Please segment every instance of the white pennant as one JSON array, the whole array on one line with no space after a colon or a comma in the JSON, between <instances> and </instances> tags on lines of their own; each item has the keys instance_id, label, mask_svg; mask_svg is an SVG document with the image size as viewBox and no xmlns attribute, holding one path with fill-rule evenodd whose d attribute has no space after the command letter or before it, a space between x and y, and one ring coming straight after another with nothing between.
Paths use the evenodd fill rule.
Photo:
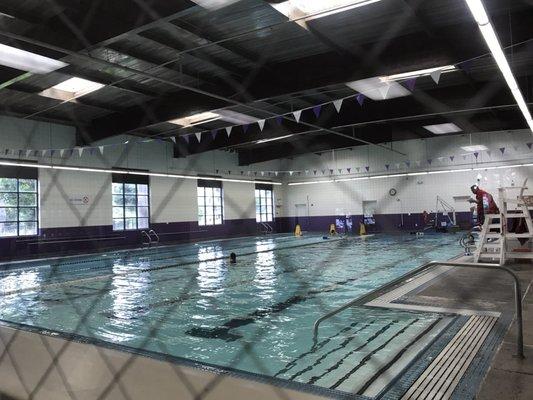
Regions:
<instances>
[{"instance_id":1,"label":"white pennant","mask_svg":"<svg viewBox=\"0 0 533 400\"><path fill-rule=\"evenodd\" d=\"M231 132L233 127L231 125L230 127L226 127L225 129L228 137L230 137Z\"/></svg>"},{"instance_id":2,"label":"white pennant","mask_svg":"<svg viewBox=\"0 0 533 400\"><path fill-rule=\"evenodd\" d=\"M442 72L442 70L436 70L429 74L434 81L437 85L439 83Z\"/></svg>"},{"instance_id":3,"label":"white pennant","mask_svg":"<svg viewBox=\"0 0 533 400\"><path fill-rule=\"evenodd\" d=\"M26 157L29 157L32 151L33 150L27 150L26 153Z\"/></svg>"},{"instance_id":4,"label":"white pennant","mask_svg":"<svg viewBox=\"0 0 533 400\"><path fill-rule=\"evenodd\" d=\"M175 145L176 143L176 137L170 137L170 138Z\"/></svg>"},{"instance_id":5,"label":"white pennant","mask_svg":"<svg viewBox=\"0 0 533 400\"><path fill-rule=\"evenodd\" d=\"M264 119L262 120L258 120L257 122L261 131L263 131L265 125L265 121Z\"/></svg>"},{"instance_id":6,"label":"white pennant","mask_svg":"<svg viewBox=\"0 0 533 400\"><path fill-rule=\"evenodd\" d=\"M298 111L293 112L293 115L296 121L297 122L299 123L302 112L302 110L298 110Z\"/></svg>"},{"instance_id":7,"label":"white pennant","mask_svg":"<svg viewBox=\"0 0 533 400\"><path fill-rule=\"evenodd\" d=\"M99 150L102 155L103 155L104 151L104 146L99 146Z\"/></svg>"},{"instance_id":8,"label":"white pennant","mask_svg":"<svg viewBox=\"0 0 533 400\"><path fill-rule=\"evenodd\" d=\"M47 150L42 150L41 153L42 153L42 157L45 157Z\"/></svg>"},{"instance_id":9,"label":"white pennant","mask_svg":"<svg viewBox=\"0 0 533 400\"><path fill-rule=\"evenodd\" d=\"M63 157L65 150L66 149L60 149L59 153L61 158L62 157Z\"/></svg>"},{"instance_id":10,"label":"white pennant","mask_svg":"<svg viewBox=\"0 0 533 400\"><path fill-rule=\"evenodd\" d=\"M196 134L195 132L195 135L199 143L201 142L202 133L201 132L197 132Z\"/></svg>"},{"instance_id":11,"label":"white pennant","mask_svg":"<svg viewBox=\"0 0 533 400\"><path fill-rule=\"evenodd\" d=\"M79 157L81 157L83 153L84 148L83 147L79 147L78 149L77 147Z\"/></svg>"},{"instance_id":12,"label":"white pennant","mask_svg":"<svg viewBox=\"0 0 533 400\"><path fill-rule=\"evenodd\" d=\"M337 112L339 113L341 109L343 101L343 99L339 99L341 100L337 100L333 102L333 104Z\"/></svg>"},{"instance_id":13,"label":"white pennant","mask_svg":"<svg viewBox=\"0 0 533 400\"><path fill-rule=\"evenodd\" d=\"M383 86L379 88L379 91L383 98L383 99L387 99L387 96L390 89L390 85L386 84L388 85Z\"/></svg>"}]
</instances>

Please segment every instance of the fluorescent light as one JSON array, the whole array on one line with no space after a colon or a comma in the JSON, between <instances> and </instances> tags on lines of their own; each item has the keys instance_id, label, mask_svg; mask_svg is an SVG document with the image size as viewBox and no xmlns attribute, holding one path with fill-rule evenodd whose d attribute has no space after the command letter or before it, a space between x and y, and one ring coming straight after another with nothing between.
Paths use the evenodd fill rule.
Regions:
<instances>
[{"instance_id":1,"label":"fluorescent light","mask_svg":"<svg viewBox=\"0 0 533 400\"><path fill-rule=\"evenodd\" d=\"M77 77L73 77L40 92L40 95L64 101L74 100L75 99L100 89L106 85Z\"/></svg>"},{"instance_id":2,"label":"fluorescent light","mask_svg":"<svg viewBox=\"0 0 533 400\"><path fill-rule=\"evenodd\" d=\"M531 114L515 79L504 53L498 40L497 36L491 23L481 0L465 0L474 18L478 24L480 30L495 60L525 119L531 131L533 132L533 120Z\"/></svg>"},{"instance_id":3,"label":"fluorescent light","mask_svg":"<svg viewBox=\"0 0 533 400\"><path fill-rule=\"evenodd\" d=\"M220 119L227 122L237 125L241 125L250 124L258 121L258 119L254 117L241 113L230 110L224 109L220 109L215 112L220 115Z\"/></svg>"},{"instance_id":4,"label":"fluorescent light","mask_svg":"<svg viewBox=\"0 0 533 400\"><path fill-rule=\"evenodd\" d=\"M228 6L240 0L191 0L195 3L199 5L204 8L211 10L215 10Z\"/></svg>"},{"instance_id":5,"label":"fluorescent light","mask_svg":"<svg viewBox=\"0 0 533 400\"><path fill-rule=\"evenodd\" d=\"M220 119L220 115L216 113L212 112L204 112L190 116L181 118L174 119L167 122L185 127L195 126L195 125L207 123L216 120Z\"/></svg>"},{"instance_id":6,"label":"fluorescent light","mask_svg":"<svg viewBox=\"0 0 533 400\"><path fill-rule=\"evenodd\" d=\"M375 77L346 83L347 86L356 91L375 101L385 100L393 98L409 96L411 92L395 81L388 82L384 82L378 77Z\"/></svg>"},{"instance_id":7,"label":"fluorescent light","mask_svg":"<svg viewBox=\"0 0 533 400\"><path fill-rule=\"evenodd\" d=\"M0 44L0 64L9 67L37 74L46 74L65 67L69 64L66 63L13 47L2 44Z\"/></svg>"},{"instance_id":8,"label":"fluorescent light","mask_svg":"<svg viewBox=\"0 0 533 400\"><path fill-rule=\"evenodd\" d=\"M469 152L482 151L488 150L488 148L484 145L470 145L468 146L462 146L461 149L462 149Z\"/></svg>"},{"instance_id":9,"label":"fluorescent light","mask_svg":"<svg viewBox=\"0 0 533 400\"><path fill-rule=\"evenodd\" d=\"M205 180L229 182L254 184L257 183L262 183L276 185L282 185L282 183L262 180L249 180L225 178L211 177L196 176L176 174L168 174L153 172L147 172L124 170L100 169L87 167L67 166L44 164L36 164L13 161L0 160L0 166L12 166L30 168L64 170L83 172L114 173L118 173L132 175L163 177L178 179L183 179L196 180L200 179Z\"/></svg>"},{"instance_id":10,"label":"fluorescent light","mask_svg":"<svg viewBox=\"0 0 533 400\"><path fill-rule=\"evenodd\" d=\"M364 6L380 1L381 0L288 0L280 3L271 4L271 6L289 18L289 20L300 20L302 21L295 21L306 28L305 21L323 17L337 13Z\"/></svg>"},{"instance_id":11,"label":"fluorescent light","mask_svg":"<svg viewBox=\"0 0 533 400\"><path fill-rule=\"evenodd\" d=\"M463 130L456 125L452 123L442 123L444 124L440 124L423 126L423 128L429 131L434 134L438 135L443 134L458 132L462 131Z\"/></svg>"},{"instance_id":12,"label":"fluorescent light","mask_svg":"<svg viewBox=\"0 0 533 400\"><path fill-rule=\"evenodd\" d=\"M294 134L290 134L288 135L272 138L266 139L262 139L255 142L257 144L267 143L268 142L280 140L293 136L294 136Z\"/></svg>"},{"instance_id":13,"label":"fluorescent light","mask_svg":"<svg viewBox=\"0 0 533 400\"><path fill-rule=\"evenodd\" d=\"M454 65L446 65L446 66L431 68L414 71L402 73L394 74L393 75L380 77L380 80L385 81L393 81L407 79L416 77L427 76L434 72L439 71L442 73L451 72L457 69Z\"/></svg>"}]
</instances>

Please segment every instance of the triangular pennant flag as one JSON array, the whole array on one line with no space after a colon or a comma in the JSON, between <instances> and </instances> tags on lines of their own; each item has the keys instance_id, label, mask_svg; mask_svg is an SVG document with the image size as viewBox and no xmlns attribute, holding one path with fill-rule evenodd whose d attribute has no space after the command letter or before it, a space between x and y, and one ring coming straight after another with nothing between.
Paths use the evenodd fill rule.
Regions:
<instances>
[{"instance_id":1,"label":"triangular pennant flag","mask_svg":"<svg viewBox=\"0 0 533 400\"><path fill-rule=\"evenodd\" d=\"M330 175L333 174L334 170L333 169L329 169L330 173Z\"/></svg>"},{"instance_id":2,"label":"triangular pennant flag","mask_svg":"<svg viewBox=\"0 0 533 400\"><path fill-rule=\"evenodd\" d=\"M255 170L254 175L257 176L257 171L256 172Z\"/></svg>"},{"instance_id":3,"label":"triangular pennant flag","mask_svg":"<svg viewBox=\"0 0 533 400\"><path fill-rule=\"evenodd\" d=\"M455 157L455 155L454 157L453 155L449 157L451 162L453 162Z\"/></svg>"},{"instance_id":4,"label":"triangular pennant flag","mask_svg":"<svg viewBox=\"0 0 533 400\"><path fill-rule=\"evenodd\" d=\"M431 165L433 160L431 159L427 159L428 164Z\"/></svg>"},{"instance_id":5,"label":"triangular pennant flag","mask_svg":"<svg viewBox=\"0 0 533 400\"><path fill-rule=\"evenodd\" d=\"M18 154L20 158L21 157L23 153L23 150L18 150Z\"/></svg>"},{"instance_id":6,"label":"triangular pennant flag","mask_svg":"<svg viewBox=\"0 0 533 400\"><path fill-rule=\"evenodd\" d=\"M385 167L387 171L389 170L390 166L389 164L385 164Z\"/></svg>"},{"instance_id":7,"label":"triangular pennant flag","mask_svg":"<svg viewBox=\"0 0 533 400\"><path fill-rule=\"evenodd\" d=\"M289 171L289 175L292 176L293 175L293 171Z\"/></svg>"},{"instance_id":8,"label":"triangular pennant flag","mask_svg":"<svg viewBox=\"0 0 533 400\"><path fill-rule=\"evenodd\" d=\"M275 176L278 176L278 171L275 171Z\"/></svg>"},{"instance_id":9,"label":"triangular pennant flag","mask_svg":"<svg viewBox=\"0 0 533 400\"><path fill-rule=\"evenodd\" d=\"M416 77L414 78L409 79L404 82L405 87L409 89L412 93L414 91L416 83Z\"/></svg>"},{"instance_id":10,"label":"triangular pennant flag","mask_svg":"<svg viewBox=\"0 0 533 400\"><path fill-rule=\"evenodd\" d=\"M309 174L309 170L305 170L305 174L308 175Z\"/></svg>"},{"instance_id":11,"label":"triangular pennant flag","mask_svg":"<svg viewBox=\"0 0 533 400\"><path fill-rule=\"evenodd\" d=\"M321 171L323 175L325 174L326 170L324 169L321 170Z\"/></svg>"},{"instance_id":12,"label":"triangular pennant flag","mask_svg":"<svg viewBox=\"0 0 533 400\"><path fill-rule=\"evenodd\" d=\"M360 106L362 106L364 102L365 98L366 97L362 94L358 94L356 97L356 100Z\"/></svg>"},{"instance_id":13,"label":"triangular pennant flag","mask_svg":"<svg viewBox=\"0 0 533 400\"><path fill-rule=\"evenodd\" d=\"M418 161L415 161L416 166L420 166L421 165L421 161L417 160Z\"/></svg>"},{"instance_id":14,"label":"triangular pennant flag","mask_svg":"<svg viewBox=\"0 0 533 400\"><path fill-rule=\"evenodd\" d=\"M298 171L298 176L301 176L301 171Z\"/></svg>"},{"instance_id":15,"label":"triangular pennant flag","mask_svg":"<svg viewBox=\"0 0 533 400\"><path fill-rule=\"evenodd\" d=\"M314 175L318 174L317 173L317 170L313 170Z\"/></svg>"},{"instance_id":16,"label":"triangular pennant flag","mask_svg":"<svg viewBox=\"0 0 533 400\"><path fill-rule=\"evenodd\" d=\"M517 145L513 146L514 151L518 151L519 146L515 146Z\"/></svg>"},{"instance_id":17,"label":"triangular pennant flag","mask_svg":"<svg viewBox=\"0 0 533 400\"><path fill-rule=\"evenodd\" d=\"M490 158L492 153L491 150L487 150L486 152L489 158Z\"/></svg>"},{"instance_id":18,"label":"triangular pennant flag","mask_svg":"<svg viewBox=\"0 0 533 400\"><path fill-rule=\"evenodd\" d=\"M104 152L104 146L99 146L99 150L102 155Z\"/></svg>"},{"instance_id":19,"label":"triangular pennant flag","mask_svg":"<svg viewBox=\"0 0 533 400\"><path fill-rule=\"evenodd\" d=\"M360 167L356 167L356 170L359 174L360 170Z\"/></svg>"},{"instance_id":20,"label":"triangular pennant flag","mask_svg":"<svg viewBox=\"0 0 533 400\"><path fill-rule=\"evenodd\" d=\"M344 99L341 99L333 101L333 104L338 114L340 111L342 106L343 100Z\"/></svg>"},{"instance_id":21,"label":"triangular pennant flag","mask_svg":"<svg viewBox=\"0 0 533 400\"><path fill-rule=\"evenodd\" d=\"M265 121L264 119L262 120L258 120L257 122L259 126L261 132L262 131L263 131L265 125Z\"/></svg>"},{"instance_id":22,"label":"triangular pennant flag","mask_svg":"<svg viewBox=\"0 0 533 400\"><path fill-rule=\"evenodd\" d=\"M89 150L90 154L90 155L94 155L95 150L96 149L91 147ZM54 153L53 149L51 155L53 155L53 151Z\"/></svg>"},{"instance_id":23,"label":"triangular pennant flag","mask_svg":"<svg viewBox=\"0 0 533 400\"><path fill-rule=\"evenodd\" d=\"M240 174L243 175L244 173L244 171L240 171Z\"/></svg>"},{"instance_id":24,"label":"triangular pennant flag","mask_svg":"<svg viewBox=\"0 0 533 400\"><path fill-rule=\"evenodd\" d=\"M338 171L339 175L340 174L342 173L342 169L339 168Z\"/></svg>"},{"instance_id":25,"label":"triangular pennant flag","mask_svg":"<svg viewBox=\"0 0 533 400\"><path fill-rule=\"evenodd\" d=\"M409 167L410 167L411 164L410 161L405 161L406 166Z\"/></svg>"},{"instance_id":26,"label":"triangular pennant flag","mask_svg":"<svg viewBox=\"0 0 533 400\"><path fill-rule=\"evenodd\" d=\"M383 99L387 99L387 96L391 86L388 84L384 85L386 86L382 86L378 88L379 91Z\"/></svg>"},{"instance_id":27,"label":"triangular pennant flag","mask_svg":"<svg viewBox=\"0 0 533 400\"><path fill-rule=\"evenodd\" d=\"M182 137L187 144L189 144L190 139L190 135L183 135Z\"/></svg>"},{"instance_id":28,"label":"triangular pennant flag","mask_svg":"<svg viewBox=\"0 0 533 400\"><path fill-rule=\"evenodd\" d=\"M296 111L292 113L296 121L297 122L299 123L302 112L302 110L297 110L299 111Z\"/></svg>"},{"instance_id":29,"label":"triangular pennant flag","mask_svg":"<svg viewBox=\"0 0 533 400\"><path fill-rule=\"evenodd\" d=\"M400 163L396 163L395 165L397 170L398 169L400 168Z\"/></svg>"},{"instance_id":30,"label":"triangular pennant flag","mask_svg":"<svg viewBox=\"0 0 533 400\"><path fill-rule=\"evenodd\" d=\"M474 152L473 154L477 160L477 157L478 159L479 153L478 152Z\"/></svg>"},{"instance_id":31,"label":"triangular pennant flag","mask_svg":"<svg viewBox=\"0 0 533 400\"><path fill-rule=\"evenodd\" d=\"M320 105L318 105L312 108L314 114L317 119L320 115L321 110L322 106Z\"/></svg>"},{"instance_id":32,"label":"triangular pennant flag","mask_svg":"<svg viewBox=\"0 0 533 400\"><path fill-rule=\"evenodd\" d=\"M219 169L215 169L215 173L218 174L219 173Z\"/></svg>"},{"instance_id":33,"label":"triangular pennant flag","mask_svg":"<svg viewBox=\"0 0 533 400\"><path fill-rule=\"evenodd\" d=\"M65 150L66 149L60 149L60 157L63 157Z\"/></svg>"},{"instance_id":34,"label":"triangular pennant flag","mask_svg":"<svg viewBox=\"0 0 533 400\"><path fill-rule=\"evenodd\" d=\"M469 73L472 67L472 60L468 60L456 65L457 66L466 73Z\"/></svg>"},{"instance_id":35,"label":"triangular pennant flag","mask_svg":"<svg viewBox=\"0 0 533 400\"><path fill-rule=\"evenodd\" d=\"M466 160L467 156L468 155L464 155L462 156L463 160Z\"/></svg>"},{"instance_id":36,"label":"triangular pennant flag","mask_svg":"<svg viewBox=\"0 0 533 400\"><path fill-rule=\"evenodd\" d=\"M430 76L436 84L439 84L440 79L442 72L442 70L438 69L440 70L432 71L434 72L430 73Z\"/></svg>"},{"instance_id":37,"label":"triangular pennant flag","mask_svg":"<svg viewBox=\"0 0 533 400\"><path fill-rule=\"evenodd\" d=\"M228 170L228 175L231 175L231 170Z\"/></svg>"},{"instance_id":38,"label":"triangular pennant flag","mask_svg":"<svg viewBox=\"0 0 533 400\"><path fill-rule=\"evenodd\" d=\"M195 135L198 142L199 143L201 142L202 134L201 132L196 132Z\"/></svg>"},{"instance_id":39,"label":"triangular pennant flag","mask_svg":"<svg viewBox=\"0 0 533 400\"><path fill-rule=\"evenodd\" d=\"M246 133L247 133L247 132L249 128L249 124L246 124L242 126L243 132Z\"/></svg>"},{"instance_id":40,"label":"triangular pennant flag","mask_svg":"<svg viewBox=\"0 0 533 400\"><path fill-rule=\"evenodd\" d=\"M261 175L264 176L264 171L261 171Z\"/></svg>"},{"instance_id":41,"label":"triangular pennant flag","mask_svg":"<svg viewBox=\"0 0 533 400\"><path fill-rule=\"evenodd\" d=\"M505 151L505 147L502 147L498 149L500 150L500 151L502 155L503 155Z\"/></svg>"},{"instance_id":42,"label":"triangular pennant flag","mask_svg":"<svg viewBox=\"0 0 533 400\"><path fill-rule=\"evenodd\" d=\"M281 116L277 116L275 119L276 123L279 125L281 125L283 120L283 117Z\"/></svg>"},{"instance_id":43,"label":"triangular pennant flag","mask_svg":"<svg viewBox=\"0 0 533 400\"><path fill-rule=\"evenodd\" d=\"M368 173L370 168L369 166L365 166L365 169Z\"/></svg>"},{"instance_id":44,"label":"triangular pennant flag","mask_svg":"<svg viewBox=\"0 0 533 400\"><path fill-rule=\"evenodd\" d=\"M78 156L81 157L83 153L84 149L83 147L79 147L78 149L77 147L78 152ZM45 149L43 152L43 157L46 151Z\"/></svg>"},{"instance_id":45,"label":"triangular pennant flag","mask_svg":"<svg viewBox=\"0 0 533 400\"><path fill-rule=\"evenodd\" d=\"M26 150L26 157L29 157L32 151L33 150Z\"/></svg>"},{"instance_id":46,"label":"triangular pennant flag","mask_svg":"<svg viewBox=\"0 0 533 400\"><path fill-rule=\"evenodd\" d=\"M230 137L231 133L233 127L231 125L230 127L226 127L225 130L227 134L228 138Z\"/></svg>"},{"instance_id":47,"label":"triangular pennant flag","mask_svg":"<svg viewBox=\"0 0 533 400\"><path fill-rule=\"evenodd\" d=\"M533 143L529 142L530 143L526 143L527 147L531 150Z\"/></svg>"},{"instance_id":48,"label":"triangular pennant flag","mask_svg":"<svg viewBox=\"0 0 533 400\"><path fill-rule=\"evenodd\" d=\"M211 134L212 140L215 140L216 138L216 136L218 132L218 130L211 130Z\"/></svg>"},{"instance_id":49,"label":"triangular pennant flag","mask_svg":"<svg viewBox=\"0 0 533 400\"><path fill-rule=\"evenodd\" d=\"M350 173L351 172L351 168L347 168L347 172Z\"/></svg>"},{"instance_id":50,"label":"triangular pennant flag","mask_svg":"<svg viewBox=\"0 0 533 400\"><path fill-rule=\"evenodd\" d=\"M171 141L175 144L176 144L176 137L172 136L171 138L170 136Z\"/></svg>"}]
</instances>

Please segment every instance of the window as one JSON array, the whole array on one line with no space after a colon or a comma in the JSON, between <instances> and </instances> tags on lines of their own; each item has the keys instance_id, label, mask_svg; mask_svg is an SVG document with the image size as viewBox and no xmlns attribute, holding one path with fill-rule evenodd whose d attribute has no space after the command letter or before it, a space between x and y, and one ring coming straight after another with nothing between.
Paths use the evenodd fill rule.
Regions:
<instances>
[{"instance_id":1,"label":"window","mask_svg":"<svg viewBox=\"0 0 533 400\"><path fill-rule=\"evenodd\" d=\"M25 171L19 171L18 169L2 168L0 172L0 237L32 236L38 234L38 189L37 170L29 169Z\"/></svg>"},{"instance_id":2,"label":"window","mask_svg":"<svg viewBox=\"0 0 533 400\"><path fill-rule=\"evenodd\" d=\"M273 212L273 192L272 185L256 185L255 193L256 205L256 222L272 222L274 213Z\"/></svg>"},{"instance_id":3,"label":"window","mask_svg":"<svg viewBox=\"0 0 533 400\"><path fill-rule=\"evenodd\" d=\"M198 223L200 226L213 225L221 225L223 222L223 200L222 183L218 181L208 181L199 179L198 182L197 194L198 198Z\"/></svg>"},{"instance_id":4,"label":"window","mask_svg":"<svg viewBox=\"0 0 533 400\"><path fill-rule=\"evenodd\" d=\"M143 176L135 177L130 177L117 174L113 174L112 193L113 215L113 230L133 230L148 229L150 212L149 201L149 185L148 178Z\"/></svg>"}]
</instances>

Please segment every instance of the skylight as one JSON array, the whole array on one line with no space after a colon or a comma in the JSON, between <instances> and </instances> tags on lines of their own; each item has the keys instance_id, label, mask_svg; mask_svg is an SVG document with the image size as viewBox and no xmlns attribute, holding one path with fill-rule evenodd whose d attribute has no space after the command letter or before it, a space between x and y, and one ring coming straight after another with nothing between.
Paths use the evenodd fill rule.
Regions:
<instances>
[{"instance_id":1,"label":"skylight","mask_svg":"<svg viewBox=\"0 0 533 400\"><path fill-rule=\"evenodd\" d=\"M375 77L346 83L347 86L356 91L375 101L386 100L399 97L403 97L411 95L411 92L395 81L385 82L377 77Z\"/></svg>"},{"instance_id":2,"label":"skylight","mask_svg":"<svg viewBox=\"0 0 533 400\"><path fill-rule=\"evenodd\" d=\"M356 8L364 6L380 1L381 0L288 0L280 3L271 4L275 9L289 18L290 20L301 19L301 21L295 21L305 27L305 20L310 20L323 17Z\"/></svg>"},{"instance_id":3,"label":"skylight","mask_svg":"<svg viewBox=\"0 0 533 400\"><path fill-rule=\"evenodd\" d=\"M488 150L488 148L484 145L470 145L468 146L462 146L461 149L462 149L469 152L482 151Z\"/></svg>"},{"instance_id":4,"label":"skylight","mask_svg":"<svg viewBox=\"0 0 533 400\"><path fill-rule=\"evenodd\" d=\"M0 44L0 65L2 65L20 70L38 74L46 74L67 66L68 64L60 61L23 50L2 44Z\"/></svg>"},{"instance_id":5,"label":"skylight","mask_svg":"<svg viewBox=\"0 0 533 400\"><path fill-rule=\"evenodd\" d=\"M40 93L43 96L65 101L72 100L100 89L106 85L77 77L73 77L62 82L45 90Z\"/></svg>"},{"instance_id":6,"label":"skylight","mask_svg":"<svg viewBox=\"0 0 533 400\"><path fill-rule=\"evenodd\" d=\"M216 120L220 119L220 115L216 113L212 112L203 112L191 116L180 118L174 119L167 122L184 127L188 127L210 122Z\"/></svg>"},{"instance_id":7,"label":"skylight","mask_svg":"<svg viewBox=\"0 0 533 400\"><path fill-rule=\"evenodd\" d=\"M463 130L456 125L452 123L442 123L444 124L439 124L424 126L423 128L429 131L434 134L438 135L450 133L459 132Z\"/></svg>"}]
</instances>

